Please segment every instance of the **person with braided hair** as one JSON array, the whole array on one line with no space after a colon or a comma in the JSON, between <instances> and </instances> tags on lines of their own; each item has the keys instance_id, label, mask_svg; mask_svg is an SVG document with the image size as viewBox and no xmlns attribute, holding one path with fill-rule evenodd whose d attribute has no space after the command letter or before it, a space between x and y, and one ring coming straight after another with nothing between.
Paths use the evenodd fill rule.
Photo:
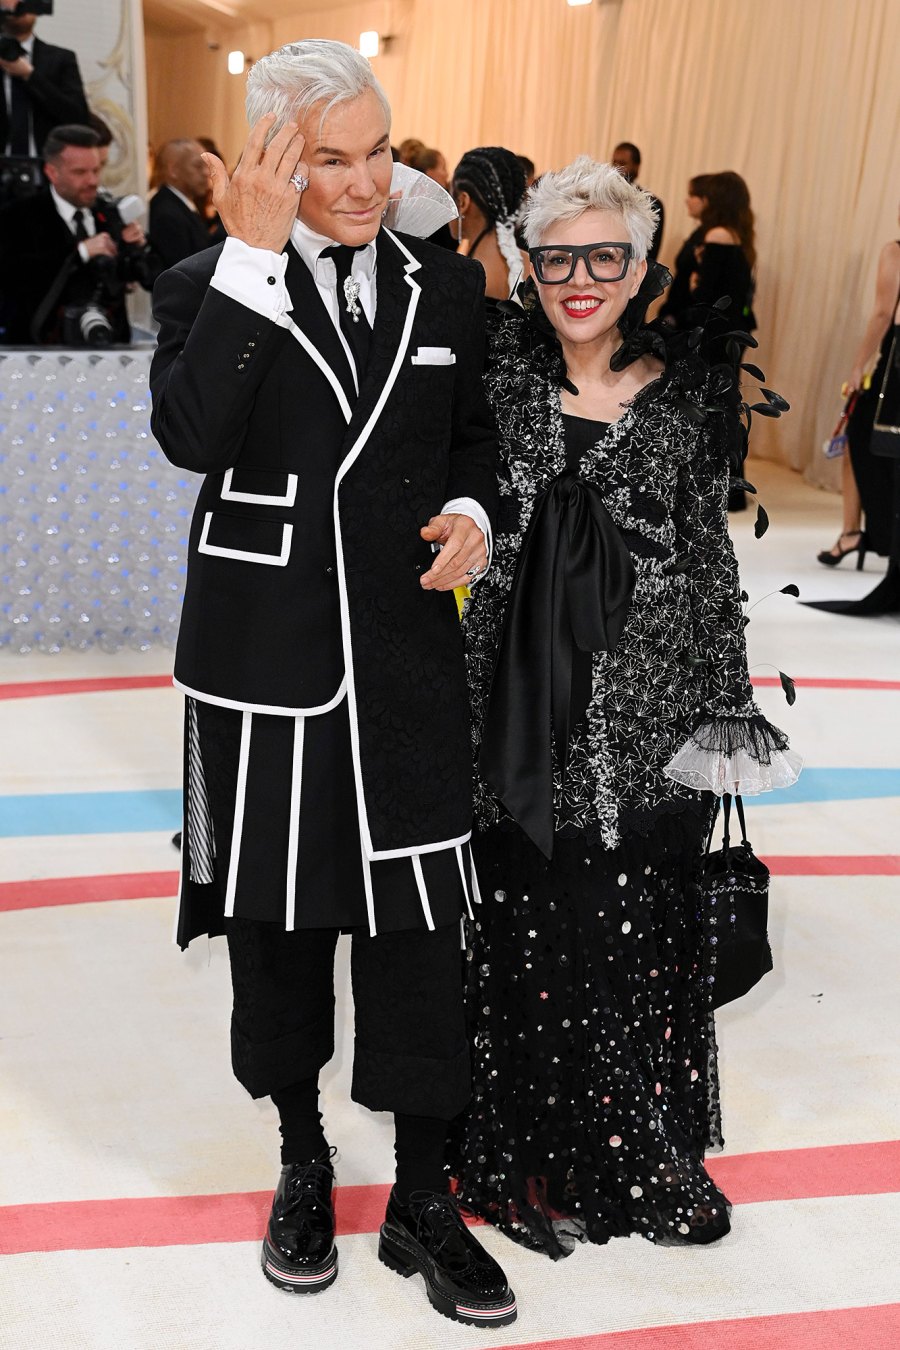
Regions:
<instances>
[{"instance_id":1,"label":"person with braided hair","mask_svg":"<svg viewBox=\"0 0 900 1350\"><path fill-rule=\"evenodd\" d=\"M459 213L460 241L468 258L477 258L486 272L486 297L497 302L508 299L517 285L529 272L528 256L518 248L515 237L516 221L526 190L525 174L517 155L502 147L480 147L466 152L454 172L452 191Z\"/></svg>"}]
</instances>

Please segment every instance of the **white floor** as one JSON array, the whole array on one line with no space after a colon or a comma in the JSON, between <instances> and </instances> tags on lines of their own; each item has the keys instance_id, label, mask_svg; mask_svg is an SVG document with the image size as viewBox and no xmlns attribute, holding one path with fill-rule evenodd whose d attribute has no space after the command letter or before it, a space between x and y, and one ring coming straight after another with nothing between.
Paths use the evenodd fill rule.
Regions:
<instances>
[{"instance_id":1,"label":"white floor","mask_svg":"<svg viewBox=\"0 0 900 1350\"><path fill-rule=\"evenodd\" d=\"M760 702L805 755L810 783L827 770L830 799L751 805L750 832L758 853L779 858L872 860L865 875L777 875L772 882L771 929L777 971L720 1019L727 1159L745 1154L748 1202L737 1202L732 1235L709 1250L666 1250L635 1239L583 1250L554 1266L483 1229L484 1241L503 1261L520 1298L516 1325L483 1333L441 1320L428 1307L418 1280L403 1281L378 1264L371 1230L341 1238L341 1278L329 1293L305 1301L270 1289L257 1268L257 1248L226 1218L221 1240L184 1244L176 1224L160 1239L153 1199L270 1191L277 1171L277 1130L272 1107L253 1103L233 1081L228 1063L228 964L221 942L198 944L184 957L171 943L171 897L4 908L17 884L42 879L176 871L168 827L144 832L5 836L0 843L0 1017L3 1084L0 1121L0 1268L0 1346L5 1350L268 1350L535 1345L623 1348L709 1345L708 1321L728 1321L712 1345L886 1348L900 1346L900 1054L898 1050L900 943L896 855L900 855L900 625L896 619L854 620L821 614L777 593L754 609L748 634L753 676L769 678L782 668L800 682L797 704L789 709L779 688L760 688ZM10 798L26 795L177 789L181 770L181 700L173 689L148 689L0 700L0 827ZM794 581L805 599L862 595L877 581L877 559L861 574L820 568L813 556L838 533L838 503L782 469L762 464L750 469L774 523L762 542L752 538L752 512L733 521L743 577L753 600ZM369 1187L391 1180L391 1127L348 1101L351 1008L342 954L340 1015L343 1038L325 1085L326 1126L338 1147L341 1186ZM0 657L0 683L166 673L172 655L163 652ZM803 679L894 681L895 688L803 688ZM852 1338L830 1309L856 1309ZM764 1170L781 1166L787 1179L753 1186ZM792 1159L762 1157L810 1149Z\"/></svg>"}]
</instances>

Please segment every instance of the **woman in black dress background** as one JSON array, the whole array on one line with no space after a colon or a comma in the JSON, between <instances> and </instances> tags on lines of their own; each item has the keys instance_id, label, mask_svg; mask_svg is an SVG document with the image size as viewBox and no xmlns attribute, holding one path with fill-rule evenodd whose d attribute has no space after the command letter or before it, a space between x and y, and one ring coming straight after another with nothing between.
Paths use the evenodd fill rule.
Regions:
<instances>
[{"instance_id":1,"label":"woman in black dress background","mask_svg":"<svg viewBox=\"0 0 900 1350\"><path fill-rule=\"evenodd\" d=\"M721 1142L715 1034L696 882L714 791L758 792L793 781L798 769L783 735L761 716L748 681L739 579L725 519L730 459L741 442L736 397L710 399L709 365L682 337L642 327L642 315L668 275L661 267L644 281L655 214L647 196L611 168L583 158L533 188L525 218L535 278L524 287L525 311L504 314L491 342L487 386L500 431L501 503L491 569L476 590L464 616L477 752L475 852L482 902L469 933L468 998L475 1095L450 1150L461 1201L521 1243L559 1258L581 1237L598 1243L636 1232L656 1241L709 1242L729 1231L728 1204L703 1167L704 1150Z\"/></svg>"},{"instance_id":2,"label":"woman in black dress background","mask_svg":"<svg viewBox=\"0 0 900 1350\"><path fill-rule=\"evenodd\" d=\"M750 333L757 327L752 305L754 290L753 273L756 261L754 218L746 181L732 170L693 178L689 184L687 206L692 215L699 204L698 226L679 252L671 293L660 315L682 330L702 321L706 308L727 296L731 303L723 312L731 327ZM725 360L724 343L715 343L709 353L711 360Z\"/></svg>"},{"instance_id":3,"label":"woman in black dress background","mask_svg":"<svg viewBox=\"0 0 900 1350\"><path fill-rule=\"evenodd\" d=\"M860 568L867 551L887 556L890 550L893 485L893 467L891 461L871 454L870 446L879 393L883 382L900 299L900 240L887 242L880 251L876 283L875 303L844 388L845 396L857 391L857 399L847 425L849 455L845 454L842 469L842 497L843 517L841 533L832 548L818 554L818 561L828 566L838 565L845 556L855 554ZM864 377L874 364L868 388Z\"/></svg>"}]
</instances>

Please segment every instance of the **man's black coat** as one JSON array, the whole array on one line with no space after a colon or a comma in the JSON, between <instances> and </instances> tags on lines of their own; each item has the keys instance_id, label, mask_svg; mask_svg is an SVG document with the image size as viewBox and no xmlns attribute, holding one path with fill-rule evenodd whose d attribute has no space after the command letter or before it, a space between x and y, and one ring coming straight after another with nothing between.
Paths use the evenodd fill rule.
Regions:
<instances>
[{"instance_id":1,"label":"man's black coat","mask_svg":"<svg viewBox=\"0 0 900 1350\"><path fill-rule=\"evenodd\" d=\"M195 255L159 278L153 297L161 334L151 373L154 434L173 463L205 474L191 530L187 584L175 666L175 682L189 694L230 708L297 716L324 711L348 695L362 838L370 858L419 852L469 836L471 757L462 641L453 594L424 591L418 582L434 558L418 531L450 498L472 497L493 517L496 501L494 425L482 390L484 274L478 265L433 246L383 229L377 239L377 309L368 365L357 402L344 350L307 267L290 244L286 280L293 308L286 326L270 321L209 285L221 248Z\"/></svg>"},{"instance_id":2,"label":"man's black coat","mask_svg":"<svg viewBox=\"0 0 900 1350\"><path fill-rule=\"evenodd\" d=\"M46 138L55 127L66 124L87 124L89 112L75 52L46 43L35 36L31 58L34 73L23 83L31 105L33 133L37 155L41 156ZM5 97L0 99L0 153L4 153L9 139L8 115Z\"/></svg>"},{"instance_id":3,"label":"man's black coat","mask_svg":"<svg viewBox=\"0 0 900 1350\"><path fill-rule=\"evenodd\" d=\"M213 242L198 212L190 209L165 183L159 189L151 201L149 211L149 236L156 252L166 268L172 267L182 260L210 247Z\"/></svg>"},{"instance_id":4,"label":"man's black coat","mask_svg":"<svg viewBox=\"0 0 900 1350\"><path fill-rule=\"evenodd\" d=\"M15 202L0 211L0 292L5 325L0 341L9 344L61 343L61 312L63 305L83 305L95 295L99 275L97 263L81 261L74 235L58 213L49 189ZM151 251L121 242L123 224L113 203L99 199L92 211L98 232L107 231L118 244L119 255L108 268L111 302L105 306L114 328L114 342L127 343L131 337L124 297L125 284L134 280L149 290L162 267ZM44 303L55 296L52 305Z\"/></svg>"}]
</instances>

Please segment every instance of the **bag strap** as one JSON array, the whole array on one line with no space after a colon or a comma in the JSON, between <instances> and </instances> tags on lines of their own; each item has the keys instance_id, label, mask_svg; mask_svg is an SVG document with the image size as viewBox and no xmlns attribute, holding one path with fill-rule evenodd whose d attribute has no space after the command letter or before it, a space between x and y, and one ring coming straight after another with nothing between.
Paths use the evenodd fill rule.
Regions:
<instances>
[{"instance_id":1,"label":"bag strap","mask_svg":"<svg viewBox=\"0 0 900 1350\"><path fill-rule=\"evenodd\" d=\"M717 823L721 804L721 799L717 796L715 800L714 808L710 822L704 857L709 858L712 848L712 844L715 833Z\"/></svg>"},{"instance_id":2,"label":"bag strap","mask_svg":"<svg viewBox=\"0 0 900 1350\"><path fill-rule=\"evenodd\" d=\"M741 795L735 795L735 803L742 836L743 843L749 846L749 842L747 836L746 824L742 799Z\"/></svg>"},{"instance_id":3,"label":"bag strap","mask_svg":"<svg viewBox=\"0 0 900 1350\"><path fill-rule=\"evenodd\" d=\"M730 793L724 793L722 798L723 806L723 848L726 855L730 846L730 828L732 797Z\"/></svg>"}]
</instances>

